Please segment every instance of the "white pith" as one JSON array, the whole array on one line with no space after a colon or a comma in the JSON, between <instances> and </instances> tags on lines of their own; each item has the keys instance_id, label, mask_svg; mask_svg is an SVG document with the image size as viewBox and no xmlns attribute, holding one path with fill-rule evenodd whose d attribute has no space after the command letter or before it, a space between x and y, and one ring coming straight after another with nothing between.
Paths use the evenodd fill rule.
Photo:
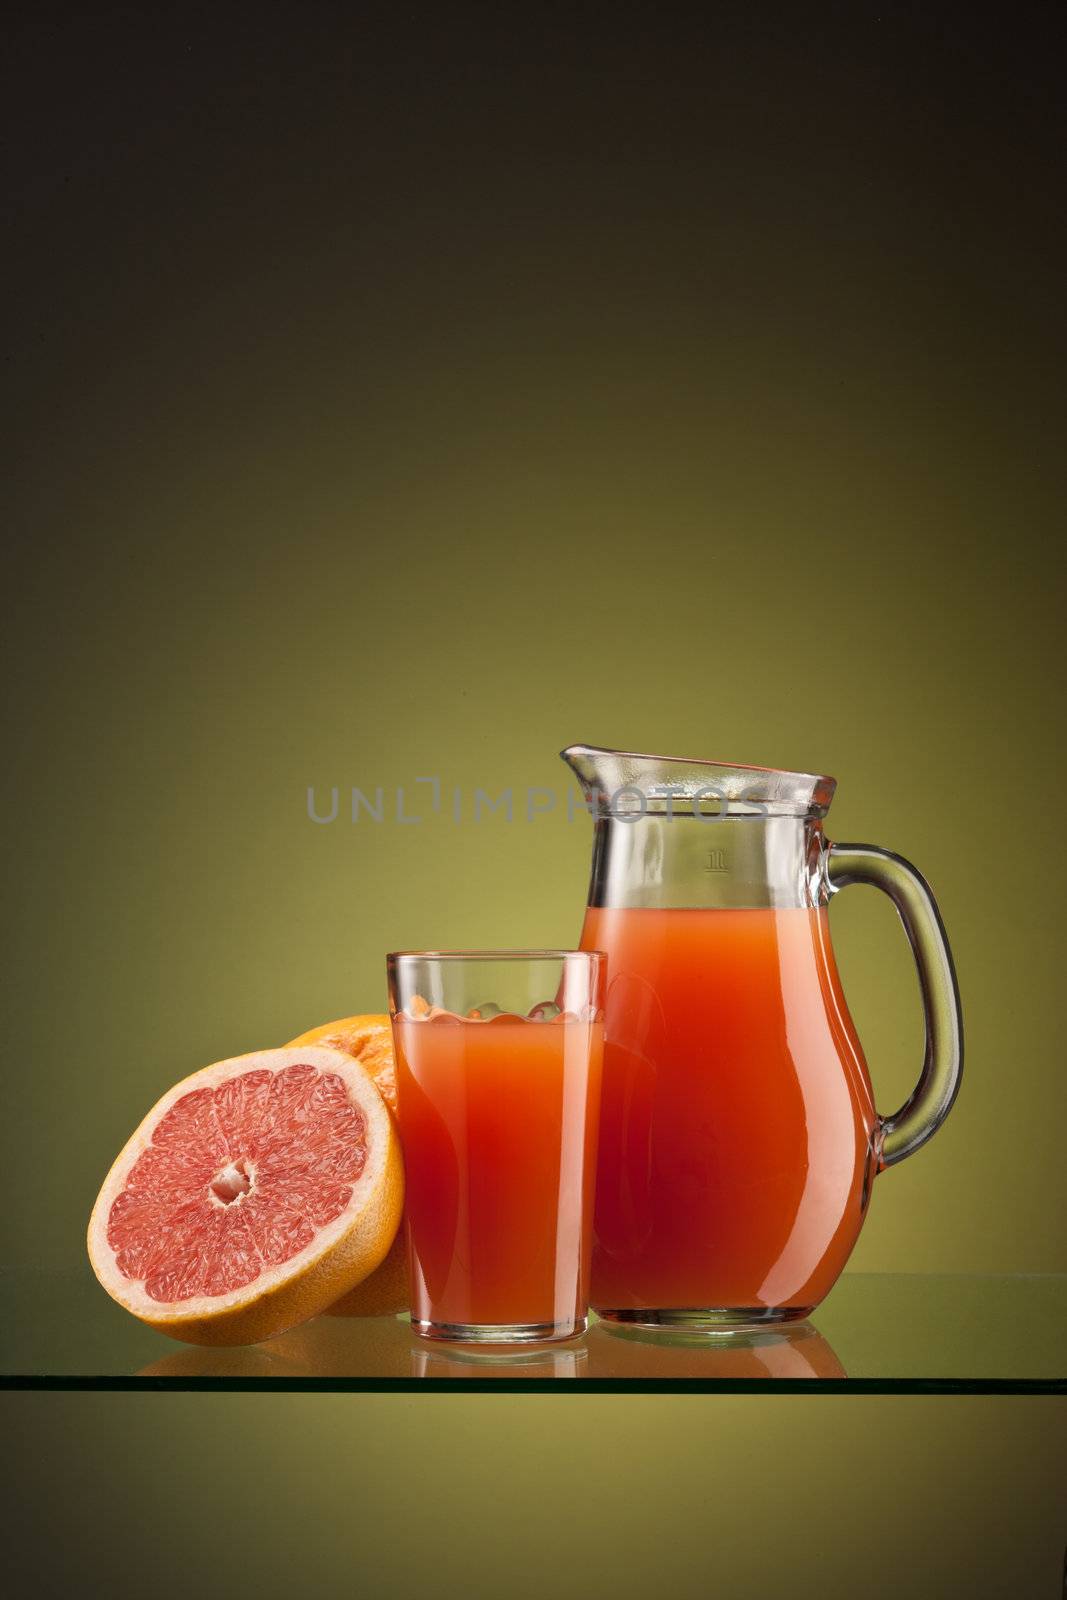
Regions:
<instances>
[{"instance_id":1,"label":"white pith","mask_svg":"<svg viewBox=\"0 0 1067 1600\"><path fill-rule=\"evenodd\" d=\"M255 1163L246 1157L239 1154L217 1173L209 1185L209 1198L212 1203L222 1208L241 1203L247 1195L255 1192L256 1168ZM243 1167L247 1178L247 1187L224 1199L218 1192L218 1186L225 1183L240 1181Z\"/></svg>"},{"instance_id":2,"label":"white pith","mask_svg":"<svg viewBox=\"0 0 1067 1600\"><path fill-rule=\"evenodd\" d=\"M342 1052L321 1046L301 1046L257 1052L214 1064L179 1082L154 1106L130 1138L111 1169L93 1209L89 1227L89 1249L95 1268L113 1297L137 1315L143 1315L158 1323L171 1319L177 1324L201 1316L215 1316L259 1298L274 1284L294 1278L331 1250L350 1227L380 1183L391 1127L387 1110L366 1070ZM360 1176L352 1182L352 1199L338 1218L317 1231L311 1242L281 1265L266 1266L253 1281L226 1295L196 1297L168 1304L149 1297L138 1280L127 1279L115 1265L114 1254L106 1235L112 1204L125 1187L130 1170L151 1141L153 1131L177 1100L198 1088L215 1087L233 1077L262 1068L275 1072L300 1064L313 1065L319 1072L336 1074L344 1080L350 1098L366 1119L367 1158ZM227 1204L213 1195L216 1205ZM240 1204L242 1195L229 1204Z\"/></svg>"}]
</instances>

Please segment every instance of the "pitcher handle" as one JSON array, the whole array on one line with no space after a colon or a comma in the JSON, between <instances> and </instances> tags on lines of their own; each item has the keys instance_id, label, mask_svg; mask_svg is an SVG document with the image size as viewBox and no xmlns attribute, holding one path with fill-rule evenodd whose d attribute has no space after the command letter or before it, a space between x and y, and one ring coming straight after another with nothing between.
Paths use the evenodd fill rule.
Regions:
<instances>
[{"instance_id":1,"label":"pitcher handle","mask_svg":"<svg viewBox=\"0 0 1067 1600\"><path fill-rule=\"evenodd\" d=\"M825 878L831 894L853 883L869 883L886 893L896 907L914 955L920 984L925 1018L925 1058L917 1085L904 1105L893 1115L880 1119L880 1168L888 1167L910 1155L930 1139L948 1115L961 1083L963 1056L962 1020L955 968L938 907L924 878L907 860L883 849L866 844L829 844L825 861Z\"/></svg>"}]
</instances>

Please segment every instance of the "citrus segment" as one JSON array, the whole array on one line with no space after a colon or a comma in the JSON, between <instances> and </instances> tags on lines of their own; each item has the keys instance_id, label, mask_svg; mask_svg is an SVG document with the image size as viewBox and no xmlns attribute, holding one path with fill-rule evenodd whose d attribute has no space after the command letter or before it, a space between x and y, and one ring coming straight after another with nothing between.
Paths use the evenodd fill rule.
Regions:
<instances>
[{"instance_id":1,"label":"citrus segment","mask_svg":"<svg viewBox=\"0 0 1067 1600\"><path fill-rule=\"evenodd\" d=\"M359 1014L317 1026L290 1041L290 1046L319 1045L340 1050L358 1060L368 1069L391 1111L396 1112L396 1079L390 1018L384 1014Z\"/></svg>"}]
</instances>

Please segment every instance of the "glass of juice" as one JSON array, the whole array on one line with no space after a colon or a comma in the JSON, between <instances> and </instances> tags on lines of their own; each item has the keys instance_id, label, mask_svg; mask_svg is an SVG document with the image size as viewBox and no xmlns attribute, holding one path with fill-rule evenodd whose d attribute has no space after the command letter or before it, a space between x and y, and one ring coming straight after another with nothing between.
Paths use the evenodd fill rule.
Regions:
<instances>
[{"instance_id":1,"label":"glass of juice","mask_svg":"<svg viewBox=\"0 0 1067 1600\"><path fill-rule=\"evenodd\" d=\"M396 1068L398 1116L404 1152L412 1328L430 1339L503 1343L568 1339L586 1328L602 1056L605 959L598 951L402 952L387 957Z\"/></svg>"}]
</instances>

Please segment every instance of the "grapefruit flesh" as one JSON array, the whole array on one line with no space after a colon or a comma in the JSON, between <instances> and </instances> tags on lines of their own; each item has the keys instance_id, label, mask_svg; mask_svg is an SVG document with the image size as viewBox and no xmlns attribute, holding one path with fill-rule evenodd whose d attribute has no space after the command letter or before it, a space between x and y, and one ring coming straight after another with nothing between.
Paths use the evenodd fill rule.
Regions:
<instances>
[{"instance_id":1,"label":"grapefruit flesh","mask_svg":"<svg viewBox=\"0 0 1067 1600\"><path fill-rule=\"evenodd\" d=\"M104 1183L90 1219L88 1245L94 1271L109 1294L143 1321L177 1338L202 1344L238 1344L264 1340L319 1313L379 1267L393 1244L403 1207L403 1168L394 1124L368 1071L353 1058L323 1046L261 1052L215 1064L189 1077L165 1095L131 1136Z\"/></svg>"},{"instance_id":2,"label":"grapefruit flesh","mask_svg":"<svg viewBox=\"0 0 1067 1600\"><path fill-rule=\"evenodd\" d=\"M366 1066L391 1113L396 1114L396 1078L390 1017L384 1014L358 1014L320 1025L291 1041L291 1046L321 1045L344 1051ZM402 1222L392 1246L378 1269L328 1309L332 1316L379 1316L392 1315L407 1309L409 1296L406 1239L406 1231Z\"/></svg>"},{"instance_id":3,"label":"grapefruit flesh","mask_svg":"<svg viewBox=\"0 0 1067 1600\"><path fill-rule=\"evenodd\" d=\"M368 1069L391 1112L396 1113L396 1087L395 1066L390 1018L384 1014L358 1014L320 1025L290 1041L290 1047L318 1045L340 1050L358 1060Z\"/></svg>"}]
</instances>

